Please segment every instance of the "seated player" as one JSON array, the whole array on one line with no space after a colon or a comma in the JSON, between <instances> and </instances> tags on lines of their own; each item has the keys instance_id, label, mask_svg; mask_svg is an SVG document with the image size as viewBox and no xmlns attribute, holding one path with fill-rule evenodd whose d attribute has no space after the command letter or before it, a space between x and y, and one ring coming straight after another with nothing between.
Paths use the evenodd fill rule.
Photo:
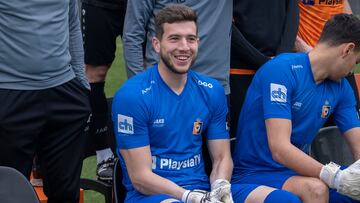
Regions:
<instances>
[{"instance_id":1,"label":"seated player","mask_svg":"<svg viewBox=\"0 0 360 203\"><path fill-rule=\"evenodd\" d=\"M355 106L354 94L347 80L344 79L360 61L360 20L353 15L345 14L339 14L330 19L326 24L322 33L318 44L308 53L283 54L265 64L256 74L247 93L246 100L238 124L236 149L233 155L234 163L233 184L260 184L289 191L299 196L303 202L348 202L360 199L360 160L344 170L334 163L323 165L307 154L310 145L319 130L323 126L330 114L334 115L335 122L350 144L356 159L360 159L360 122ZM335 190L330 190L330 196L328 187Z\"/></svg>"},{"instance_id":2,"label":"seated player","mask_svg":"<svg viewBox=\"0 0 360 203\"><path fill-rule=\"evenodd\" d=\"M246 185L238 185L232 188L229 182L232 172L233 164L230 153L229 135L226 126L227 103L223 87L215 80L189 70L190 66L194 63L198 48L197 16L191 8L183 5L173 5L164 8L156 15L156 36L152 41L154 49L160 56L159 63L146 71L128 80L116 94L113 101L113 117L117 142L117 151L121 153L120 161L124 174L123 182L128 191L125 202L175 202L196 203L207 202L224 203L238 202L265 202L300 202L296 196L286 191L276 190L272 188L250 184ZM202 135L206 135L209 152L212 160L212 171L209 179L205 172L202 151Z\"/></svg>"}]
</instances>

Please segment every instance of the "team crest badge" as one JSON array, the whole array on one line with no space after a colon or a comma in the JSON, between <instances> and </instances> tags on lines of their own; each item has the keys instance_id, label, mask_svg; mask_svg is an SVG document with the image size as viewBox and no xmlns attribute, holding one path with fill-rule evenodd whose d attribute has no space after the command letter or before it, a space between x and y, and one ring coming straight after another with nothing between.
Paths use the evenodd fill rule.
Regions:
<instances>
[{"instance_id":1,"label":"team crest badge","mask_svg":"<svg viewBox=\"0 0 360 203\"><path fill-rule=\"evenodd\" d=\"M328 118L330 114L331 106L330 106L328 101L326 100L325 104L322 106L322 110L321 117L325 119L326 118Z\"/></svg>"},{"instance_id":2,"label":"team crest badge","mask_svg":"<svg viewBox=\"0 0 360 203\"><path fill-rule=\"evenodd\" d=\"M203 124L204 123L199 120L198 120L194 122L193 129L192 133L195 135L200 135L202 131Z\"/></svg>"}]
</instances>

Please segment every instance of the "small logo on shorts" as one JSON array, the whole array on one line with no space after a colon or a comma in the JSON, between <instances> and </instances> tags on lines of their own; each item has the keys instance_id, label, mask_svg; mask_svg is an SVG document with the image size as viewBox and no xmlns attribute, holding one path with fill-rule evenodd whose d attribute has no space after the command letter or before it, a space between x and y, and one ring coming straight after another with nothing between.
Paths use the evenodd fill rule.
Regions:
<instances>
[{"instance_id":1,"label":"small logo on shorts","mask_svg":"<svg viewBox=\"0 0 360 203\"><path fill-rule=\"evenodd\" d=\"M203 122L202 122L199 120L198 120L194 122L193 129L192 133L195 135L200 135L202 131Z\"/></svg>"}]
</instances>

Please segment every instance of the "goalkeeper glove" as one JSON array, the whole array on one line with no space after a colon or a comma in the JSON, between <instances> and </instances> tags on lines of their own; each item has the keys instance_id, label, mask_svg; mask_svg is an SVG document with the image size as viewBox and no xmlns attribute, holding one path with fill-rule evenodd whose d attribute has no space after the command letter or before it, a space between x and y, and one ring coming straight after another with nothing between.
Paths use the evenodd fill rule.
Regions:
<instances>
[{"instance_id":1,"label":"goalkeeper glove","mask_svg":"<svg viewBox=\"0 0 360 203\"><path fill-rule=\"evenodd\" d=\"M187 190L183 193L182 198L182 202L187 203L221 203L220 201L216 199L211 197L211 193L203 190Z\"/></svg>"},{"instance_id":2,"label":"goalkeeper glove","mask_svg":"<svg viewBox=\"0 0 360 203\"><path fill-rule=\"evenodd\" d=\"M231 185L228 180L222 179L216 179L211 185L211 196L224 203L233 203L233 201L231 191Z\"/></svg>"},{"instance_id":3,"label":"goalkeeper glove","mask_svg":"<svg viewBox=\"0 0 360 203\"><path fill-rule=\"evenodd\" d=\"M343 170L340 169L340 166L332 162L329 163L322 167L322 169L320 173L320 179L324 181L330 188L335 188L340 193L350 197L351 198L356 200L360 200L360 160L358 160L347 168Z\"/></svg>"}]
</instances>

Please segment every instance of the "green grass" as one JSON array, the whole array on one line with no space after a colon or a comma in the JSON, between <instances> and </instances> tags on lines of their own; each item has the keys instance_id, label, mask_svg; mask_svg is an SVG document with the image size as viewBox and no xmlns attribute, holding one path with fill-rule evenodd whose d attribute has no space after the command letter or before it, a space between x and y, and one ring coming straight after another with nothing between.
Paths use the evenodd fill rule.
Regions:
<instances>
[{"instance_id":1,"label":"green grass","mask_svg":"<svg viewBox=\"0 0 360 203\"><path fill-rule=\"evenodd\" d=\"M116 57L107 75L105 87L105 92L108 97L112 97L119 88L127 78L124 66L123 57L123 50L120 38L117 41L117 46ZM83 165L81 177L87 178L96 179L96 157L92 156L84 160ZM92 191L85 191L84 200L85 203L104 203L105 200L102 194Z\"/></svg>"},{"instance_id":2,"label":"green grass","mask_svg":"<svg viewBox=\"0 0 360 203\"><path fill-rule=\"evenodd\" d=\"M120 39L118 38L117 40L117 44L116 57L107 75L105 88L105 92L107 96L108 97L112 97L114 94L119 88L127 78L123 59L123 49L122 44Z\"/></svg>"},{"instance_id":3,"label":"green grass","mask_svg":"<svg viewBox=\"0 0 360 203\"><path fill-rule=\"evenodd\" d=\"M355 69L354 72L356 73L360 73L360 64L358 64Z\"/></svg>"}]
</instances>

